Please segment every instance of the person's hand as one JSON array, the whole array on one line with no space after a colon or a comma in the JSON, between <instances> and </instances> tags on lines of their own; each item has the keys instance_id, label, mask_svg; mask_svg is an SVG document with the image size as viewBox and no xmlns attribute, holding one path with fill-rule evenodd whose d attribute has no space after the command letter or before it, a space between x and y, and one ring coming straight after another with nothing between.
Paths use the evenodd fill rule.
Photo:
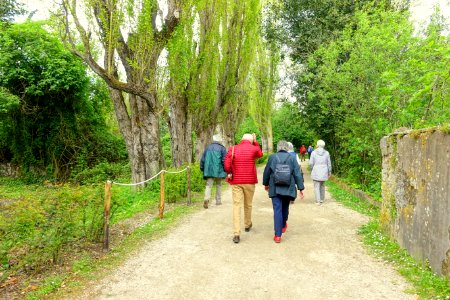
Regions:
<instances>
[{"instance_id":1,"label":"person's hand","mask_svg":"<svg viewBox=\"0 0 450 300\"><path fill-rule=\"evenodd\" d=\"M303 191L300 191L299 194L300 199L304 199L304 196Z\"/></svg>"},{"instance_id":2,"label":"person's hand","mask_svg":"<svg viewBox=\"0 0 450 300\"><path fill-rule=\"evenodd\" d=\"M268 191L269 191L269 186L265 186L265 190Z\"/></svg>"}]
</instances>

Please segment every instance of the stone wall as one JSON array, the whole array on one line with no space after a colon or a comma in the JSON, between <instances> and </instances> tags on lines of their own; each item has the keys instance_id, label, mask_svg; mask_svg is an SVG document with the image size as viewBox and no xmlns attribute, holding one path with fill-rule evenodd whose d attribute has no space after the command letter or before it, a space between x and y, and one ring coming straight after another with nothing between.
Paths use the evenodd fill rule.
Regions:
<instances>
[{"instance_id":1,"label":"stone wall","mask_svg":"<svg viewBox=\"0 0 450 300\"><path fill-rule=\"evenodd\" d=\"M393 238L414 257L420 261L427 262L437 274L446 276L450 281L450 140L450 126L421 130L397 132L383 138L380 143L383 157L382 188L383 201L381 212L381 222L385 231Z\"/></svg>"},{"instance_id":2,"label":"stone wall","mask_svg":"<svg viewBox=\"0 0 450 300\"><path fill-rule=\"evenodd\" d=\"M17 177L19 174L19 167L10 163L4 163L0 164L0 176L15 177Z\"/></svg>"}]
</instances>

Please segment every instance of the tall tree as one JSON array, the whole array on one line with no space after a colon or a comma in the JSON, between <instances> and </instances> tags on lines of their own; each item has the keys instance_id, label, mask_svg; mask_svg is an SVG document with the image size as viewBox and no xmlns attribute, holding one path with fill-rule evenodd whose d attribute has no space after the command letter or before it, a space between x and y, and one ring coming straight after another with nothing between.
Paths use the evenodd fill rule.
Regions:
<instances>
[{"instance_id":1,"label":"tall tree","mask_svg":"<svg viewBox=\"0 0 450 300\"><path fill-rule=\"evenodd\" d=\"M214 130L222 116L224 121L223 127L226 133L225 137L225 144L232 144L239 120L238 109L234 109L230 106L224 113L224 108L233 100L236 108L242 107L242 100L246 101L246 97L242 97L245 93L245 82L248 78L250 67L254 59L255 47L255 39L257 38L260 19L261 8L261 4L260 0L252 0L248 1L238 0L228 0L223 2L220 23L220 42L216 51L219 59L217 83L215 94L205 105L197 105L195 111L196 121L194 122L197 135L196 154L198 159L206 146L210 142ZM198 84L197 90L201 90L208 83L203 81ZM203 99L199 98L197 103L202 103ZM221 116L222 112L226 115Z\"/></svg>"},{"instance_id":2,"label":"tall tree","mask_svg":"<svg viewBox=\"0 0 450 300\"><path fill-rule=\"evenodd\" d=\"M13 21L13 16L18 15L25 13L25 11L23 7L23 4L19 3L15 0L4 0L0 1L0 26L3 22L3 24L7 24Z\"/></svg>"},{"instance_id":3,"label":"tall tree","mask_svg":"<svg viewBox=\"0 0 450 300\"><path fill-rule=\"evenodd\" d=\"M251 93L250 110L250 114L255 121L261 133L262 144L263 152L269 153L273 152L273 143L272 120L273 107L275 102L275 91L278 80L278 72L279 53L275 43L267 43L261 38L257 45L256 61L252 70L252 82L253 88Z\"/></svg>"},{"instance_id":4,"label":"tall tree","mask_svg":"<svg viewBox=\"0 0 450 300\"><path fill-rule=\"evenodd\" d=\"M162 110L158 85L158 63L183 13L182 1L167 0L167 12L163 17L163 9L159 1L155 0L129 1L121 0L62 0L60 21L61 35L65 43L70 50L85 61L87 65L109 85L111 97L113 101L120 130L125 140L132 170L132 182L139 182L155 174L163 164L163 157L161 151L159 123ZM119 76L121 69L125 70L123 76ZM99 46L101 55L97 55Z\"/></svg>"}]
</instances>

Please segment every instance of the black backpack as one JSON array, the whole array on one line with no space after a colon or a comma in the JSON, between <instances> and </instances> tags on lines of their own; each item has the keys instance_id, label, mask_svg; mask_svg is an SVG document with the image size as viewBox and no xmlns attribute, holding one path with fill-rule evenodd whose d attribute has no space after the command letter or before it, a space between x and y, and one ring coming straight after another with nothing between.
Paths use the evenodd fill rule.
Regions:
<instances>
[{"instance_id":1,"label":"black backpack","mask_svg":"<svg viewBox=\"0 0 450 300\"><path fill-rule=\"evenodd\" d=\"M282 186L289 186L291 182L291 170L290 165L286 163L290 156L291 155L287 154L285 160L282 162L279 158L278 154L275 154L276 158L278 161L275 166L274 174L273 177L275 185Z\"/></svg>"}]
</instances>

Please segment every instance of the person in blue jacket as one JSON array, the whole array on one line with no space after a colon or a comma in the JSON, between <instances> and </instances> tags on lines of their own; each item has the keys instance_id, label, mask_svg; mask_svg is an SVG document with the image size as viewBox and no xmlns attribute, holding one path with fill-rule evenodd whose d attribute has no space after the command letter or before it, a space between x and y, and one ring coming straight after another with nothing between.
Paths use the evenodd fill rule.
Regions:
<instances>
[{"instance_id":1,"label":"person in blue jacket","mask_svg":"<svg viewBox=\"0 0 450 300\"><path fill-rule=\"evenodd\" d=\"M269 196L272 200L274 215L274 232L275 230L274 240L277 244L281 242L282 233L286 232L288 225L287 221L289 213L289 203L297 198L297 188L300 192L300 198L303 199L303 193L304 187L302 174L295 158L288 153L289 147L288 142L282 140L277 143L277 153L272 154L269 158L263 174L263 184L268 192ZM284 164L289 166L290 175L290 181L288 185L277 185L275 182L275 171L278 164Z\"/></svg>"},{"instance_id":2,"label":"person in blue jacket","mask_svg":"<svg viewBox=\"0 0 450 300\"><path fill-rule=\"evenodd\" d=\"M204 200L204 209L208 208L209 201L211 196L211 193L214 182L216 183L216 192L215 197L216 205L221 205L221 189L222 181L227 175L224 169L224 160L227 152L225 147L221 143L220 136L214 134L213 139L213 143L207 146L202 156L200 163L200 168L203 173L203 177L206 181L206 184Z\"/></svg>"}]
</instances>

